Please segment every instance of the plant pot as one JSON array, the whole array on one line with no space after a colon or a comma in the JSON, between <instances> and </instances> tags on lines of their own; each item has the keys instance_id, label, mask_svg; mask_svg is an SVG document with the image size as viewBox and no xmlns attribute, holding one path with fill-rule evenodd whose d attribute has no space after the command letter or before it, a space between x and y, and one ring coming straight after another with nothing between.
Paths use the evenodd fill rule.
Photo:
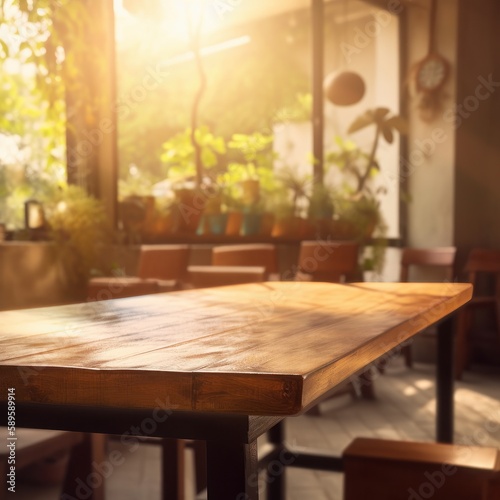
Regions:
<instances>
[{"instance_id":1,"label":"plant pot","mask_svg":"<svg viewBox=\"0 0 500 500\"><path fill-rule=\"evenodd\" d=\"M275 217L274 214L270 213L264 213L262 216L260 230L260 235L265 236L271 236L274 224Z\"/></svg>"},{"instance_id":2,"label":"plant pot","mask_svg":"<svg viewBox=\"0 0 500 500\"><path fill-rule=\"evenodd\" d=\"M215 214L206 214L206 216L208 223L210 234L217 235L221 235L226 233L226 229L228 221L228 214L224 213L219 213Z\"/></svg>"},{"instance_id":3,"label":"plant pot","mask_svg":"<svg viewBox=\"0 0 500 500\"><path fill-rule=\"evenodd\" d=\"M297 221L299 226L299 233L298 235L300 239L307 240L314 239L315 235L315 227L313 223L308 219L304 219L299 217Z\"/></svg>"},{"instance_id":4,"label":"plant pot","mask_svg":"<svg viewBox=\"0 0 500 500\"><path fill-rule=\"evenodd\" d=\"M231 212L227 214L227 220L225 234L235 236L240 235L243 216L242 212Z\"/></svg>"},{"instance_id":5,"label":"plant pot","mask_svg":"<svg viewBox=\"0 0 500 500\"><path fill-rule=\"evenodd\" d=\"M198 190L192 189L180 189L175 191L176 201L172 209L173 223L173 232L187 234L195 234L200 225L200 221L202 217L205 203L205 199Z\"/></svg>"},{"instance_id":6,"label":"plant pot","mask_svg":"<svg viewBox=\"0 0 500 500\"><path fill-rule=\"evenodd\" d=\"M331 226L332 238L339 240L354 240L358 239L359 235L358 231L355 225L351 221L340 218L332 221Z\"/></svg>"},{"instance_id":7,"label":"plant pot","mask_svg":"<svg viewBox=\"0 0 500 500\"><path fill-rule=\"evenodd\" d=\"M249 179L241 182L242 190L242 201L245 206L250 206L255 204L259 201L260 195L260 184L259 180L253 179Z\"/></svg>"},{"instance_id":8,"label":"plant pot","mask_svg":"<svg viewBox=\"0 0 500 500\"><path fill-rule=\"evenodd\" d=\"M285 216L287 217L282 217L276 220L273 227L272 232L272 237L291 237L298 236L300 229L297 219L301 219L294 216Z\"/></svg>"},{"instance_id":9,"label":"plant pot","mask_svg":"<svg viewBox=\"0 0 500 500\"><path fill-rule=\"evenodd\" d=\"M334 225L335 221L331 218L319 218L311 220L313 224L316 238L325 239L330 237L334 240Z\"/></svg>"},{"instance_id":10,"label":"plant pot","mask_svg":"<svg viewBox=\"0 0 500 500\"><path fill-rule=\"evenodd\" d=\"M262 219L262 215L253 213L243 214L243 216L240 231L240 235L245 236L256 235L260 233Z\"/></svg>"},{"instance_id":11,"label":"plant pot","mask_svg":"<svg viewBox=\"0 0 500 500\"><path fill-rule=\"evenodd\" d=\"M272 237L284 237L295 238L305 240L314 238L316 234L316 228L312 221L296 216L288 216L280 219L275 222L272 233Z\"/></svg>"}]
</instances>

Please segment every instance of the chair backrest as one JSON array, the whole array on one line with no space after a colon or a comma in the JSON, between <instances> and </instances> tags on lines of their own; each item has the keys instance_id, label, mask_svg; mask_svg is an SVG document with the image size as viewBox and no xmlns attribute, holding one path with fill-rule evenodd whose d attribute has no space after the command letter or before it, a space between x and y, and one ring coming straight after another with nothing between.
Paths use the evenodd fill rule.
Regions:
<instances>
[{"instance_id":1,"label":"chair backrest","mask_svg":"<svg viewBox=\"0 0 500 500\"><path fill-rule=\"evenodd\" d=\"M468 279L472 284L477 285L478 273L487 273L494 276L495 282L495 292L498 298L500 295L500 250L496 249L473 248L469 254L465 266L465 271L468 275Z\"/></svg>"},{"instance_id":2,"label":"chair backrest","mask_svg":"<svg viewBox=\"0 0 500 500\"><path fill-rule=\"evenodd\" d=\"M409 282L410 267L415 266L426 266L439 267L443 268L446 274L444 278L452 282L454 275L454 267L456 251L456 247L417 248L411 248L407 247L402 249L400 276L400 282Z\"/></svg>"},{"instance_id":3,"label":"chair backrest","mask_svg":"<svg viewBox=\"0 0 500 500\"><path fill-rule=\"evenodd\" d=\"M243 244L239 245L227 245L214 247L212 250L212 265L221 266L264 266L267 275L279 273L278 266L277 251L275 245L271 244Z\"/></svg>"},{"instance_id":4,"label":"chair backrest","mask_svg":"<svg viewBox=\"0 0 500 500\"><path fill-rule=\"evenodd\" d=\"M140 251L138 276L143 279L176 280L182 279L186 274L189 256L189 245L142 245Z\"/></svg>"},{"instance_id":5,"label":"chair backrest","mask_svg":"<svg viewBox=\"0 0 500 500\"><path fill-rule=\"evenodd\" d=\"M300 272L311 276L313 281L321 281L340 282L346 279L348 275L353 274L358 270L359 246L356 242L344 241L302 241L300 246L298 266Z\"/></svg>"},{"instance_id":6,"label":"chair backrest","mask_svg":"<svg viewBox=\"0 0 500 500\"><path fill-rule=\"evenodd\" d=\"M261 266L188 266L188 281L193 287L197 288L214 287L219 286L239 284L261 282L265 281L266 273L265 267Z\"/></svg>"}]
</instances>

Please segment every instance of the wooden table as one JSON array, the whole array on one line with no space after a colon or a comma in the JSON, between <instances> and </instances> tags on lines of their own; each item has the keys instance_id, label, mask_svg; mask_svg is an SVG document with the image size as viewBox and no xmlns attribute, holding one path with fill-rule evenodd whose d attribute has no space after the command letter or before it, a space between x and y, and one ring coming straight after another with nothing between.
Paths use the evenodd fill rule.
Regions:
<instances>
[{"instance_id":1,"label":"wooden table","mask_svg":"<svg viewBox=\"0 0 500 500\"><path fill-rule=\"evenodd\" d=\"M428 326L444 318L470 299L472 290L469 284L370 283L345 285L319 283L273 282L152 295L104 302L0 313L0 396L2 421L6 421L7 388L15 387L17 426L118 434L126 444L132 434L207 440L209 500L258 499L256 438L268 430L275 447L260 463L325 468L338 467L338 458L292 454L284 445L279 424L284 417L300 414L338 384L356 374ZM452 417L452 336L449 329L440 336L440 370L438 396L438 439L449 442ZM283 498L282 474L273 475L267 498Z\"/></svg>"}]
</instances>

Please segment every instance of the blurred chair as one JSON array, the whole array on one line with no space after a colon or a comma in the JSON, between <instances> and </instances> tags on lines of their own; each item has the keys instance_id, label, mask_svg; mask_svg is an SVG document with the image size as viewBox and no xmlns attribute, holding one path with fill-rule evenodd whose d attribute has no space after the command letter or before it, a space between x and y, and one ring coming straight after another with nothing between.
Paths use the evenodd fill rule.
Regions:
<instances>
[{"instance_id":1,"label":"blurred chair","mask_svg":"<svg viewBox=\"0 0 500 500\"><path fill-rule=\"evenodd\" d=\"M262 282L266 280L266 268L262 266L188 266L188 283L195 288L200 288L239 284Z\"/></svg>"},{"instance_id":2,"label":"blurred chair","mask_svg":"<svg viewBox=\"0 0 500 500\"><path fill-rule=\"evenodd\" d=\"M212 265L217 266L261 266L265 267L266 279L270 278L275 279L279 279L279 270L276 246L272 244L242 244L240 245L231 245L217 246L212 249Z\"/></svg>"},{"instance_id":3,"label":"blurred chair","mask_svg":"<svg viewBox=\"0 0 500 500\"><path fill-rule=\"evenodd\" d=\"M456 251L456 247L417 248L406 247L402 249L400 273L400 282L407 282L411 281L410 277L412 269L417 268L441 268L443 272L441 280L452 282L454 278L454 268ZM402 348L402 353L405 359L405 363L407 367L412 367L413 363L412 356L411 345L407 345Z\"/></svg>"},{"instance_id":4,"label":"blurred chair","mask_svg":"<svg viewBox=\"0 0 500 500\"><path fill-rule=\"evenodd\" d=\"M179 289L181 281L186 275L190 249L188 245L142 245L140 249L137 277L118 276L93 278L89 281L87 289L87 300L91 301L98 300L106 300L175 290Z\"/></svg>"},{"instance_id":5,"label":"blurred chair","mask_svg":"<svg viewBox=\"0 0 500 500\"><path fill-rule=\"evenodd\" d=\"M96 435L77 432L56 431L22 428L17 428L16 457L17 480L22 479L33 483L48 486L61 485L62 491L61 497L71 498L75 493L75 479L79 477L85 477L93 471L92 463L104 460L104 442ZM0 489L0 499L4 500L11 496L7 494L7 472L10 467L8 462L9 456L9 449L4 446L0 452L0 471L2 471L3 483ZM104 497L104 486L102 485L93 490L93 498L99 499ZM7 427L0 427L0 435L7 444Z\"/></svg>"},{"instance_id":6,"label":"blurred chair","mask_svg":"<svg viewBox=\"0 0 500 500\"><path fill-rule=\"evenodd\" d=\"M494 318L496 334L500 343L500 250L475 248L470 251L465 266L468 281L474 285L473 298L459 310L458 316L456 342L456 362L455 377L460 379L464 370L469 363L472 340L472 333L474 326L474 320L478 317L477 313L478 309L489 309Z\"/></svg>"},{"instance_id":7,"label":"blurred chair","mask_svg":"<svg viewBox=\"0 0 500 500\"><path fill-rule=\"evenodd\" d=\"M339 283L349 281L351 277L355 276L358 271L359 246L356 242L342 241L302 241L300 247L298 262L298 271L296 277L297 281L323 281Z\"/></svg>"}]
</instances>

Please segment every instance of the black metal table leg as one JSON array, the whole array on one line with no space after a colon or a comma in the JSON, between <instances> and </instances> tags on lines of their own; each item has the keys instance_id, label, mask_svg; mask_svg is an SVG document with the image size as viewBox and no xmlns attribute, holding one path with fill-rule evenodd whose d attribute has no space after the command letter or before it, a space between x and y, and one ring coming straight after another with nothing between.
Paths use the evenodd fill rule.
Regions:
<instances>
[{"instance_id":1,"label":"black metal table leg","mask_svg":"<svg viewBox=\"0 0 500 500\"><path fill-rule=\"evenodd\" d=\"M162 447L162 500L185 500L184 477L184 454L185 442L182 440L164 438L161 443Z\"/></svg>"},{"instance_id":2,"label":"black metal table leg","mask_svg":"<svg viewBox=\"0 0 500 500\"><path fill-rule=\"evenodd\" d=\"M208 500L258 500L259 495L258 478L257 445L256 440L249 444L214 441L207 441L207 473Z\"/></svg>"},{"instance_id":3,"label":"black metal table leg","mask_svg":"<svg viewBox=\"0 0 500 500\"><path fill-rule=\"evenodd\" d=\"M452 443L454 434L454 320L455 316L453 315L446 318L438 324L437 357L437 385L436 432L436 441L444 443Z\"/></svg>"},{"instance_id":4,"label":"black metal table leg","mask_svg":"<svg viewBox=\"0 0 500 500\"><path fill-rule=\"evenodd\" d=\"M281 468L279 473L275 473L270 465L266 468L267 500L285 500L285 467ZM267 432L268 441L273 444L279 449L283 449L283 445L285 437L284 419L282 420Z\"/></svg>"}]
</instances>

